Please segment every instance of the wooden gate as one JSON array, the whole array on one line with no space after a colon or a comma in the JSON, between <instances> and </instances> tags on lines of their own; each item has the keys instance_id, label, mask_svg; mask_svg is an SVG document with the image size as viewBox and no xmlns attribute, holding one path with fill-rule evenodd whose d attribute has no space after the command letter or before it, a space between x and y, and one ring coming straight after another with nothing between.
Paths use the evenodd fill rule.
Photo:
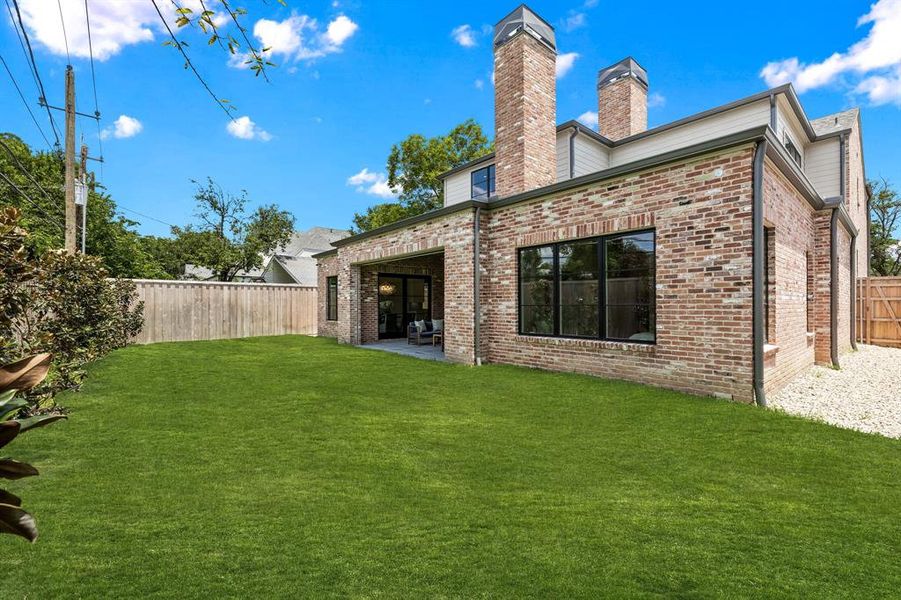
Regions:
<instances>
[{"instance_id":1,"label":"wooden gate","mask_svg":"<svg viewBox=\"0 0 901 600\"><path fill-rule=\"evenodd\" d=\"M901 348L901 277L871 277L857 280L857 338L861 343Z\"/></svg>"}]
</instances>

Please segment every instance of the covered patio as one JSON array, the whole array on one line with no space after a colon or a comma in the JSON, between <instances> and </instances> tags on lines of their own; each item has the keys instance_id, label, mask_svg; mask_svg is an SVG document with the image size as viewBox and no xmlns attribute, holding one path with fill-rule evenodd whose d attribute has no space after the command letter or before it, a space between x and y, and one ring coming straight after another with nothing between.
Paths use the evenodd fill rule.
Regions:
<instances>
[{"instance_id":1,"label":"covered patio","mask_svg":"<svg viewBox=\"0 0 901 600\"><path fill-rule=\"evenodd\" d=\"M406 339L387 339L363 345L362 348L383 351L426 360L441 361L446 361L445 355L440 344L431 345L433 344L416 345L408 343Z\"/></svg>"}]
</instances>

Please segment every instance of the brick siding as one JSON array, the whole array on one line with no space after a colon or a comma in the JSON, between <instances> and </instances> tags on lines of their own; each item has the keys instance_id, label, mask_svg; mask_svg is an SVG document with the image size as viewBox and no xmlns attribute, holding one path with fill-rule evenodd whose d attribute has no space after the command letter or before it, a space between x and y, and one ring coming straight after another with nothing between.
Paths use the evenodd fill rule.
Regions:
<instances>
[{"instance_id":1,"label":"brick siding","mask_svg":"<svg viewBox=\"0 0 901 600\"><path fill-rule=\"evenodd\" d=\"M647 90L636 80L632 77L626 77L600 87L598 91L599 113L599 133L611 140L616 141L647 130Z\"/></svg>"}]
</instances>

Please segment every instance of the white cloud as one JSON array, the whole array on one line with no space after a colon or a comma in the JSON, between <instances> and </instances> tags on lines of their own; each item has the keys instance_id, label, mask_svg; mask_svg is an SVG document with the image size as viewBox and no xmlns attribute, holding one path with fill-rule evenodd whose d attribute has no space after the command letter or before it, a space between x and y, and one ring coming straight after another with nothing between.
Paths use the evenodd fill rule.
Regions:
<instances>
[{"instance_id":1,"label":"white cloud","mask_svg":"<svg viewBox=\"0 0 901 600\"><path fill-rule=\"evenodd\" d=\"M594 130L597 130L598 124L599 116L597 111L586 111L579 116L576 120L584 125Z\"/></svg>"},{"instance_id":2,"label":"white cloud","mask_svg":"<svg viewBox=\"0 0 901 600\"><path fill-rule=\"evenodd\" d=\"M100 132L101 139L107 139L110 137L121 139L130 138L139 134L143 129L143 124L137 119L123 114L116 119L111 126L105 128Z\"/></svg>"},{"instance_id":3,"label":"white cloud","mask_svg":"<svg viewBox=\"0 0 901 600\"><path fill-rule=\"evenodd\" d=\"M117 54L125 47L154 40L156 36L168 37L152 3L118 0L90 0L91 39L95 59L104 61ZM51 53L60 56L66 56L66 38L71 56L79 58L90 57L84 3L72 0L62 2L58 5L56 0L19 0L23 19L30 36ZM170 2L157 2L174 31L175 6ZM194 10L196 15L203 10L200 0L184 0L178 5ZM231 20L223 12L216 12L212 18L217 27L224 26ZM59 10L66 24L65 39L63 33Z\"/></svg>"},{"instance_id":4,"label":"white cloud","mask_svg":"<svg viewBox=\"0 0 901 600\"><path fill-rule=\"evenodd\" d=\"M770 87L792 82L799 93L836 83L842 75L849 75L857 78L857 82L853 84L853 92L867 95L872 104L882 104L893 102L901 104L901 0L880 0L870 7L870 12L858 19L857 26L872 25L867 35L844 52L836 52L821 62L804 63L796 57L770 62L761 69L760 75Z\"/></svg>"},{"instance_id":5,"label":"white cloud","mask_svg":"<svg viewBox=\"0 0 901 600\"><path fill-rule=\"evenodd\" d=\"M386 175L382 173L369 172L368 168L363 168L361 171L347 179L346 184L355 187L357 192L364 193L386 199L397 197L397 191L391 189L388 184Z\"/></svg>"},{"instance_id":6,"label":"white cloud","mask_svg":"<svg viewBox=\"0 0 901 600\"><path fill-rule=\"evenodd\" d=\"M483 90L484 88L484 83L485 83L483 79L476 79L474 82L474 87L479 90Z\"/></svg>"},{"instance_id":7,"label":"white cloud","mask_svg":"<svg viewBox=\"0 0 901 600\"><path fill-rule=\"evenodd\" d=\"M340 15L328 23L324 30L316 19L307 15L294 14L281 21L261 19L254 24L253 34L259 41L261 48L269 48L266 53L267 58L278 57L274 62L281 60L292 60L296 61L311 60L342 51L344 43L355 34L360 26L344 15ZM233 55L228 62L231 67L246 68L247 55Z\"/></svg>"},{"instance_id":8,"label":"white cloud","mask_svg":"<svg viewBox=\"0 0 901 600\"><path fill-rule=\"evenodd\" d=\"M657 92L651 92L648 97L647 104L648 108L660 107L665 106L666 102L666 98L661 94Z\"/></svg>"},{"instance_id":9,"label":"white cloud","mask_svg":"<svg viewBox=\"0 0 901 600\"><path fill-rule=\"evenodd\" d=\"M266 142L272 140L272 135L261 128L247 116L242 116L229 122L226 126L227 132L232 136L239 139L248 140L258 140Z\"/></svg>"},{"instance_id":10,"label":"white cloud","mask_svg":"<svg viewBox=\"0 0 901 600\"><path fill-rule=\"evenodd\" d=\"M576 60L580 55L574 52L569 52L571 53L558 54L556 58L556 66L555 70L556 78L559 79L563 78L573 67Z\"/></svg>"},{"instance_id":11,"label":"white cloud","mask_svg":"<svg viewBox=\"0 0 901 600\"><path fill-rule=\"evenodd\" d=\"M329 23L326 32L326 36L333 46L339 47L357 31L359 27L356 23L344 15L340 15Z\"/></svg>"},{"instance_id":12,"label":"white cloud","mask_svg":"<svg viewBox=\"0 0 901 600\"><path fill-rule=\"evenodd\" d=\"M587 25L587 17L584 12L570 11L567 17L563 18L563 29L568 32L571 32Z\"/></svg>"},{"instance_id":13,"label":"white cloud","mask_svg":"<svg viewBox=\"0 0 901 600\"><path fill-rule=\"evenodd\" d=\"M455 42L461 46L468 48L473 47L477 45L475 34L470 25L466 24L456 27L451 31L451 35Z\"/></svg>"}]
</instances>

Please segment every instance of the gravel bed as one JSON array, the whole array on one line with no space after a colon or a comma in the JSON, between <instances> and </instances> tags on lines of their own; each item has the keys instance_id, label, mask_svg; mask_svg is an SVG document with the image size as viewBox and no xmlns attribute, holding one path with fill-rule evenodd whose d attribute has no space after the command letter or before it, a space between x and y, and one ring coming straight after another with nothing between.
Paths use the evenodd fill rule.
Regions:
<instances>
[{"instance_id":1,"label":"gravel bed","mask_svg":"<svg viewBox=\"0 0 901 600\"><path fill-rule=\"evenodd\" d=\"M835 370L827 367L815 366L768 399L771 406L789 413L818 420L842 427L901 439L901 349L879 347L858 344L859 351L843 354L840 358L841 370Z\"/></svg>"}]
</instances>

